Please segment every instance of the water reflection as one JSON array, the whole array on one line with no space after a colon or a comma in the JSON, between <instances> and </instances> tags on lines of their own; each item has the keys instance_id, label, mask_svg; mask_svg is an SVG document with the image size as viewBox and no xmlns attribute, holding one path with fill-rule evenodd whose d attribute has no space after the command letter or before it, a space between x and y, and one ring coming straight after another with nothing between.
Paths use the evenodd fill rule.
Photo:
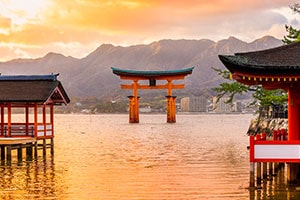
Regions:
<instances>
[{"instance_id":1,"label":"water reflection","mask_svg":"<svg viewBox=\"0 0 300 200\"><path fill-rule=\"evenodd\" d=\"M287 189L284 179L285 173L279 174L271 180L263 182L262 189L249 191L249 153L246 148L249 142L246 132L252 115L178 115L176 124L163 123L166 115L149 115L141 116L141 124L128 124L128 115L57 115L55 121L55 153L53 158L49 155L18 164L13 162L10 166L0 166L0 199L106 199L110 200L117 199L162 199L169 200L180 199L241 200L262 200L300 199L298 187L291 187Z\"/></svg>"},{"instance_id":2,"label":"water reflection","mask_svg":"<svg viewBox=\"0 0 300 200\"><path fill-rule=\"evenodd\" d=\"M271 177L270 176L268 180L263 180L261 189L249 190L249 194L250 200L299 200L300 198L300 190L299 186L293 186L287 185L286 178L286 168L282 168L284 169L279 170L276 176Z\"/></svg>"},{"instance_id":3,"label":"water reflection","mask_svg":"<svg viewBox=\"0 0 300 200\"><path fill-rule=\"evenodd\" d=\"M0 166L0 199L38 199L53 198L62 197L64 193L64 187L60 186L62 184L60 179L57 175L57 170L55 169L54 160L52 156L41 158L28 162L23 162L21 166L20 163L13 163L10 165L4 165Z\"/></svg>"}]
</instances>

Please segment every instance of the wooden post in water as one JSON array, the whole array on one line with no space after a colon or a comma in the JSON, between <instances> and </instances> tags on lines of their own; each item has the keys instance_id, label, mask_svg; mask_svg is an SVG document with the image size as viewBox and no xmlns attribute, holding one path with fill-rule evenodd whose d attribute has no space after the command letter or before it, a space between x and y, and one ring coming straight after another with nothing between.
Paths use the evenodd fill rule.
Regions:
<instances>
[{"instance_id":1,"label":"wooden post in water","mask_svg":"<svg viewBox=\"0 0 300 200\"><path fill-rule=\"evenodd\" d=\"M38 155L38 151L37 153L38 149L38 143L36 140L34 143L34 158L37 159Z\"/></svg>"},{"instance_id":2,"label":"wooden post in water","mask_svg":"<svg viewBox=\"0 0 300 200\"><path fill-rule=\"evenodd\" d=\"M167 123L175 123L176 121L176 96L166 96L167 100Z\"/></svg>"},{"instance_id":3,"label":"wooden post in water","mask_svg":"<svg viewBox=\"0 0 300 200\"><path fill-rule=\"evenodd\" d=\"M6 156L7 164L10 165L11 163L12 156L11 153L12 148L11 145L7 145L6 149L7 153L6 151L7 155Z\"/></svg>"},{"instance_id":4,"label":"wooden post in water","mask_svg":"<svg viewBox=\"0 0 300 200\"><path fill-rule=\"evenodd\" d=\"M168 88L168 95L166 96L167 100L167 123L175 123L176 121L176 96L172 96L172 87L173 85L172 80L167 80L168 84L167 82Z\"/></svg>"},{"instance_id":5,"label":"wooden post in water","mask_svg":"<svg viewBox=\"0 0 300 200\"><path fill-rule=\"evenodd\" d=\"M250 137L250 157L249 155L250 159L250 181L249 185L250 189L255 187L255 171L254 156L254 137L252 134Z\"/></svg>"},{"instance_id":6,"label":"wooden post in water","mask_svg":"<svg viewBox=\"0 0 300 200\"><path fill-rule=\"evenodd\" d=\"M33 155L33 149L32 145L34 144L31 143L26 143L26 159L27 161L31 161L33 156L32 153Z\"/></svg>"},{"instance_id":7,"label":"wooden post in water","mask_svg":"<svg viewBox=\"0 0 300 200\"><path fill-rule=\"evenodd\" d=\"M128 96L129 100L129 122L132 123L139 123L139 116L136 112L139 110L135 107L139 104L136 103L136 98L133 96Z\"/></svg>"},{"instance_id":8,"label":"wooden post in water","mask_svg":"<svg viewBox=\"0 0 300 200\"><path fill-rule=\"evenodd\" d=\"M266 180L268 178L267 173L267 162L263 162L263 179ZM265 142L266 138L266 133L264 133L266 132L262 133L261 137L262 135L261 140L264 140Z\"/></svg>"},{"instance_id":9,"label":"wooden post in water","mask_svg":"<svg viewBox=\"0 0 300 200\"><path fill-rule=\"evenodd\" d=\"M256 173L257 179L257 188L261 188L261 179L262 181L261 176L261 162L258 162L256 163L257 167L256 165L257 169L257 175ZM261 139L261 135L259 133L258 135L257 133L256 138L257 141Z\"/></svg>"},{"instance_id":10,"label":"wooden post in water","mask_svg":"<svg viewBox=\"0 0 300 200\"><path fill-rule=\"evenodd\" d=\"M22 155L23 147L21 143L20 145L17 149L18 163L22 163Z\"/></svg>"},{"instance_id":11,"label":"wooden post in water","mask_svg":"<svg viewBox=\"0 0 300 200\"><path fill-rule=\"evenodd\" d=\"M269 178L271 181L273 174L273 163L271 162L269 162Z\"/></svg>"},{"instance_id":12,"label":"wooden post in water","mask_svg":"<svg viewBox=\"0 0 300 200\"><path fill-rule=\"evenodd\" d=\"M43 155L45 158L46 154L46 148L47 142L46 144L46 139L43 139Z\"/></svg>"},{"instance_id":13,"label":"wooden post in water","mask_svg":"<svg viewBox=\"0 0 300 200\"><path fill-rule=\"evenodd\" d=\"M134 80L133 83L133 94L132 96L128 96L129 100L129 122L132 123L139 123L139 107L138 86L138 80Z\"/></svg>"},{"instance_id":14,"label":"wooden post in water","mask_svg":"<svg viewBox=\"0 0 300 200\"><path fill-rule=\"evenodd\" d=\"M5 161L5 146L3 145L1 145L1 161Z\"/></svg>"},{"instance_id":15,"label":"wooden post in water","mask_svg":"<svg viewBox=\"0 0 300 200\"><path fill-rule=\"evenodd\" d=\"M276 162L274 162L274 171L273 176L277 176L278 170L278 163ZM278 134L277 130L274 130L273 133L273 140L276 141L278 140Z\"/></svg>"},{"instance_id":16,"label":"wooden post in water","mask_svg":"<svg viewBox=\"0 0 300 200\"><path fill-rule=\"evenodd\" d=\"M51 155L54 155L54 138L51 138Z\"/></svg>"}]
</instances>

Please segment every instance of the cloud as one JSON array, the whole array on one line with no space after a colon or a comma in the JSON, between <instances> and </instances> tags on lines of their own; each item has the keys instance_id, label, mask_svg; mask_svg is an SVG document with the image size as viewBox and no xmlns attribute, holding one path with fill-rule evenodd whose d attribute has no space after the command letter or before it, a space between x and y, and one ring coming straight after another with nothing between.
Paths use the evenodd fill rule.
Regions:
<instances>
[{"instance_id":1,"label":"cloud","mask_svg":"<svg viewBox=\"0 0 300 200\"><path fill-rule=\"evenodd\" d=\"M128 45L140 43L149 43L156 40L165 39L199 39L206 38L218 40L232 35L241 39L250 41L267 34L275 34L280 37L280 26L284 32L284 25L292 21L286 18L283 12L275 11L284 7L289 10L288 6L292 4L284 0L259 0L247 1L225 0L193 0L185 1L163 0L124 0L120 1L102 0L76 0L72 1L50 0L42 0L48 3L40 4L39 8L46 4L48 8L39 9L34 12L27 7L26 11L32 13L17 23L13 17L22 10L19 5L13 13L13 4L7 9L1 9L6 16L0 16L0 40L3 45L13 45L13 49L19 51L11 51L17 56L17 52L23 52L23 55L29 55L36 56L45 54L47 50L79 57L87 54L103 43L110 43L118 45ZM294 15L293 25L299 25L298 17ZM8 10L12 10L13 14L9 15ZM0 49L0 52L6 50Z\"/></svg>"},{"instance_id":2,"label":"cloud","mask_svg":"<svg viewBox=\"0 0 300 200\"><path fill-rule=\"evenodd\" d=\"M8 34L11 26L11 20L8 18L4 17L0 15L0 34Z\"/></svg>"}]
</instances>

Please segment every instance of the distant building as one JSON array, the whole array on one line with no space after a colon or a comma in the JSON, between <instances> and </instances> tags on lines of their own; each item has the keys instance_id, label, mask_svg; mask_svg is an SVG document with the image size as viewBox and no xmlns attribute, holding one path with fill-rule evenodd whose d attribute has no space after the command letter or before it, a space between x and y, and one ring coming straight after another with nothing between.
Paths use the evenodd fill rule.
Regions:
<instances>
[{"instance_id":1,"label":"distant building","mask_svg":"<svg viewBox=\"0 0 300 200\"><path fill-rule=\"evenodd\" d=\"M207 98L206 98L203 96L198 97L192 96L194 97L185 97L181 99L180 103L181 111L184 112L207 112Z\"/></svg>"},{"instance_id":2,"label":"distant building","mask_svg":"<svg viewBox=\"0 0 300 200\"><path fill-rule=\"evenodd\" d=\"M224 102L228 101L229 97L223 97L219 99L219 101L216 100L218 99L217 97L213 97L213 111L217 113L225 113L238 112L242 112L242 106L241 102L237 101L233 101L232 105Z\"/></svg>"}]
</instances>

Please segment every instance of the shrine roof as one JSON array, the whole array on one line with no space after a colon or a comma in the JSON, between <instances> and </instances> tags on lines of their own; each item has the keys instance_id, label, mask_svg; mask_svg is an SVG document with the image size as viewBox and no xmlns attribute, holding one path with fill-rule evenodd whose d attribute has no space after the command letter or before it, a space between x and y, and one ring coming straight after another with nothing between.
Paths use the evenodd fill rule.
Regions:
<instances>
[{"instance_id":1,"label":"shrine roof","mask_svg":"<svg viewBox=\"0 0 300 200\"><path fill-rule=\"evenodd\" d=\"M236 72L249 74L264 75L300 75L300 42L296 42L291 44L265 50L259 51L250 52L242 53L236 53L233 55L219 55L219 58L222 62L228 69L232 73Z\"/></svg>"},{"instance_id":2,"label":"shrine roof","mask_svg":"<svg viewBox=\"0 0 300 200\"><path fill-rule=\"evenodd\" d=\"M117 75L135 76L153 77L166 76L167 76L186 75L191 74L194 68L194 67L182 69L170 70L155 70L143 71L137 70L121 69L112 67L113 73Z\"/></svg>"},{"instance_id":3,"label":"shrine roof","mask_svg":"<svg viewBox=\"0 0 300 200\"><path fill-rule=\"evenodd\" d=\"M58 74L52 75L11 75L13 76L7 75L0 75L0 102L5 103L5 102L16 103L45 103L62 104L62 103L66 104L70 102L70 100L61 83L57 78Z\"/></svg>"}]
</instances>

